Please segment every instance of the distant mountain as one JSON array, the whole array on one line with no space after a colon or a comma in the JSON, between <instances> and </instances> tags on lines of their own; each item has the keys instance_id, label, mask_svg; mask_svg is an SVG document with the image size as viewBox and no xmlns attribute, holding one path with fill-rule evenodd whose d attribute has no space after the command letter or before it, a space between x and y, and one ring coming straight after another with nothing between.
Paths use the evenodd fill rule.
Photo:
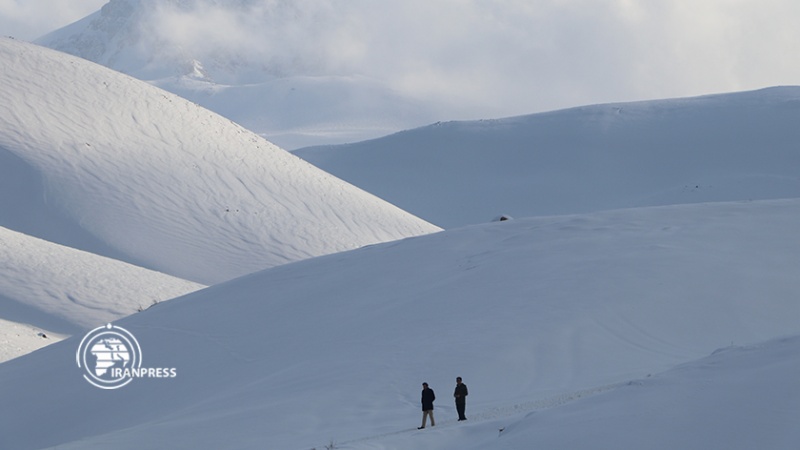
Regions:
<instances>
[{"instance_id":1,"label":"distant mountain","mask_svg":"<svg viewBox=\"0 0 800 450\"><path fill-rule=\"evenodd\" d=\"M353 142L432 122L436 117L435 108L395 91L382 82L364 76L342 65L337 56L344 50L331 41L330 27L345 26L331 5L282 0L270 2L243 0L222 2L214 0L112 0L94 14L38 39L36 43L89 60L154 84L217 112L287 149L322 143Z\"/></svg>"},{"instance_id":2,"label":"distant mountain","mask_svg":"<svg viewBox=\"0 0 800 450\"><path fill-rule=\"evenodd\" d=\"M67 246L106 256L209 285L271 266L439 230L435 227L316 168L215 113L138 80L75 57L11 39L1 39L0 44L0 161L0 226Z\"/></svg>"},{"instance_id":3,"label":"distant mountain","mask_svg":"<svg viewBox=\"0 0 800 450\"><path fill-rule=\"evenodd\" d=\"M579 213L617 208L717 201L730 201L800 197L800 146L800 87L777 87L756 91L668 100L598 105L497 120L440 123L354 144L300 149L294 152L313 164L438 225L448 228L489 221L502 214L518 217Z\"/></svg>"},{"instance_id":4,"label":"distant mountain","mask_svg":"<svg viewBox=\"0 0 800 450\"><path fill-rule=\"evenodd\" d=\"M37 39L36 43L86 59L141 79L154 80L175 76L183 76L230 85L248 84L266 80L276 76L288 76L308 73L317 69L301 55L291 58L256 51L258 42L246 47L235 46L217 34L229 31L225 19L234 20L250 14L258 14L264 28L280 29L283 21L314 11L290 1L276 1L264 10L258 6L264 2L241 0L221 2L214 0L111 0L98 11L76 22ZM275 44L263 43L268 47Z\"/></svg>"}]
</instances>

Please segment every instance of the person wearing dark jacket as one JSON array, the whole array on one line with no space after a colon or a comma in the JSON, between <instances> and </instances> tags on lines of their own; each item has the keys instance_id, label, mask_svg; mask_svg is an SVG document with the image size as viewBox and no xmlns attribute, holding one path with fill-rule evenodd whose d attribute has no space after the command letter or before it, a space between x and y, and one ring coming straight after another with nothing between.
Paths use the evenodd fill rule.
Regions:
<instances>
[{"instance_id":1,"label":"person wearing dark jacket","mask_svg":"<svg viewBox=\"0 0 800 450\"><path fill-rule=\"evenodd\" d=\"M462 377L457 377L456 380L457 384L454 391L454 395L456 406L457 411L459 416L459 421L467 420L465 413L466 397L468 394L468 390L466 385L462 381Z\"/></svg>"},{"instance_id":2,"label":"person wearing dark jacket","mask_svg":"<svg viewBox=\"0 0 800 450\"><path fill-rule=\"evenodd\" d=\"M434 418L433 413L433 403L435 399L435 395L433 390L429 388L428 384L425 381L422 385L423 389L421 395L421 402L423 414L421 427L418 427L418 429L424 429L426 425L427 417L430 416L431 426L435 426Z\"/></svg>"}]
</instances>

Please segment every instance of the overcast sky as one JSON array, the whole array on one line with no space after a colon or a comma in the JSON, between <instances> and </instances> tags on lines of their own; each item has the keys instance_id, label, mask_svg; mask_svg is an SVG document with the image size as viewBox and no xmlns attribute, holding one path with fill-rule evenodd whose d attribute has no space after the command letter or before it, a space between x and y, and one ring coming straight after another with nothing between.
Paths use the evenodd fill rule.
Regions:
<instances>
[{"instance_id":1,"label":"overcast sky","mask_svg":"<svg viewBox=\"0 0 800 450\"><path fill-rule=\"evenodd\" d=\"M800 85L800 2L793 0L409 0L393 2L373 0L298 0L291 3L322 11L299 18L296 26L279 30L293 40L277 46L284 52L328 52L326 67L386 80L395 88L422 97L461 102L465 116L452 119L521 114L596 103L676 97L754 89L772 85ZM31 40L98 10L106 0L0 0L0 34ZM227 39L230 45L253 46L264 51L269 32L251 17L210 15L165 23L176 39L206 43L209 36ZM249 0L269 6L279 0Z\"/></svg>"}]
</instances>

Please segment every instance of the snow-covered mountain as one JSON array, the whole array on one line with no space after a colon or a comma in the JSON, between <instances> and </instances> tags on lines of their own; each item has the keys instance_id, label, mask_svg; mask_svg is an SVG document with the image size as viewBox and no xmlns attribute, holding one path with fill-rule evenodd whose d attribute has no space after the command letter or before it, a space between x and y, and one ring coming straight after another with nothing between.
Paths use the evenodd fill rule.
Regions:
<instances>
[{"instance_id":1,"label":"snow-covered mountain","mask_svg":"<svg viewBox=\"0 0 800 450\"><path fill-rule=\"evenodd\" d=\"M433 223L446 228L489 221L502 214L519 217L587 212L616 208L704 202L800 197L800 127L800 87L778 87L756 91L680 99L588 106L547 113L496 120L439 123L360 143L303 149L293 152L308 161Z\"/></svg>"},{"instance_id":2,"label":"snow-covered mountain","mask_svg":"<svg viewBox=\"0 0 800 450\"><path fill-rule=\"evenodd\" d=\"M96 13L38 39L39 44L84 58L157 85L225 116L287 149L323 143L353 142L432 122L437 117L435 107L397 91L385 83L347 67L344 61L349 47L362 45L336 31L348 27L346 14L339 14L348 2L315 2L242 0L221 2L214 0L111 0Z\"/></svg>"},{"instance_id":3,"label":"snow-covered mountain","mask_svg":"<svg viewBox=\"0 0 800 450\"><path fill-rule=\"evenodd\" d=\"M280 0L267 3L256 0L221 1L216 0L111 0L98 11L77 22L38 38L37 43L89 60L141 79L154 80L176 76L188 76L195 79L213 81L226 85L252 84L279 76L323 74L320 67L324 62L307 54L289 54L278 51L281 46L298 45L287 40L294 37L284 34L289 28L298 26L297 22L328 19L332 16L318 17L325 14L324 8L311 8L304 2ZM252 37L256 41L246 48L233 46L242 42L231 36L225 37L224 33L237 31L230 29L246 17L259 24L265 34ZM315 29L306 29L302 33L314 33ZM212 26L201 28L197 22Z\"/></svg>"},{"instance_id":4,"label":"snow-covered mountain","mask_svg":"<svg viewBox=\"0 0 800 450\"><path fill-rule=\"evenodd\" d=\"M571 216L523 219L463 228L284 265L165 302L115 323L133 333L141 345L145 367L176 368L176 378L135 380L121 389L106 391L87 384L75 362L80 335L0 365L0 448L257 448L310 449L335 443L335 449L642 448L661 450L680 448L791 449L797 444L800 401L797 390L799 321L800 241L796 237L800 200L786 200L641 208ZM436 427L420 431L419 385L426 380L436 392ZM450 394L456 375L468 384L467 422L457 422Z\"/></svg>"},{"instance_id":5,"label":"snow-covered mountain","mask_svg":"<svg viewBox=\"0 0 800 450\"><path fill-rule=\"evenodd\" d=\"M377 142L300 152L338 164L361 164L355 174L372 167L375 191L398 192L405 181L412 208L427 207L449 231L439 229L315 168L211 112L151 86L78 59L12 40L0 40L0 356L15 345L14 356L53 340L73 336L0 365L0 449L184 448L519 449L537 448L796 449L800 411L800 302L797 175L796 88L658 102L594 106L527 117L470 123L445 123L388 137L367 152ZM139 341L145 368L175 369L175 378L139 378L117 390L104 390L88 384L76 362L84 329L109 321L132 332ZM436 390L436 427L420 430L419 389L424 380ZM450 394L456 375L468 383L467 422L457 422ZM504 212L517 220L460 227L454 225L487 221ZM181 278L215 284L207 288Z\"/></svg>"},{"instance_id":6,"label":"snow-covered mountain","mask_svg":"<svg viewBox=\"0 0 800 450\"><path fill-rule=\"evenodd\" d=\"M165 91L82 59L26 43L5 39L0 41L0 149L2 180L0 226L56 243L110 257L209 285L278 264L438 230L437 228L318 169L222 117Z\"/></svg>"}]
</instances>

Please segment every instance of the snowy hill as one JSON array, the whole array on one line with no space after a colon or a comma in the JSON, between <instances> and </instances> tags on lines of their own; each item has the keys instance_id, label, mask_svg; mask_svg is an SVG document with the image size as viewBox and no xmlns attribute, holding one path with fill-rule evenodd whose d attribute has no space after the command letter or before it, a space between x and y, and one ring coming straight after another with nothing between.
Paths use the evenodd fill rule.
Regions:
<instances>
[{"instance_id":1,"label":"snowy hill","mask_svg":"<svg viewBox=\"0 0 800 450\"><path fill-rule=\"evenodd\" d=\"M303 149L297 154L363 187L369 194L326 173L196 104L95 64L5 38L0 47L0 358L14 357L56 340L62 341L0 364L0 449L214 448L485 449L573 448L586 449L796 449L798 440L800 355L800 241L796 237L800 217L799 137L800 88L788 87L687 99L591 106L500 120L441 123L347 146ZM293 28L268 24L324 24L331 16L303 17L305 2L111 0L101 11L40 41L166 87L260 132L266 130L290 141L349 139L417 120L429 111L368 77L329 70L320 59L330 48L300 53L290 46L262 67L264 54L224 47L231 16L254 12L253 5L271 5L251 18L273 38L258 43L316 42L344 49L340 40L280 38ZM83 331L110 321L131 331L141 344L144 367L176 373L175 378L144 378L112 391L91 386L76 363ZM419 389L424 380L436 391L436 427L420 431ZM466 422L456 422L450 393L457 375L470 386ZM163 32L183 27L215 33L176 42ZM449 229L444 231L380 199L375 194ZM184 23L197 17L215 20L213 28ZM502 213L519 219L484 224ZM208 15L184 15L202 5Z\"/></svg>"},{"instance_id":2,"label":"snowy hill","mask_svg":"<svg viewBox=\"0 0 800 450\"><path fill-rule=\"evenodd\" d=\"M0 216L0 226L52 242L102 255L193 281L211 284L268 267L302 259L430 232L437 228L316 168L224 118L148 84L75 57L11 39L1 39L0 48L0 162L0 208L7 212Z\"/></svg>"},{"instance_id":3,"label":"snowy hill","mask_svg":"<svg viewBox=\"0 0 800 450\"><path fill-rule=\"evenodd\" d=\"M504 430L501 439L486 439L484 447L477 445L470 448L502 448L507 450L539 448L702 449L792 449L800 442L800 430L795 425L800 413L800 398L795 387L800 370L800 337L794 336L757 345L722 349L710 356L681 366L655 377L632 381L613 393L572 404L544 414L534 413Z\"/></svg>"},{"instance_id":4,"label":"snowy hill","mask_svg":"<svg viewBox=\"0 0 800 450\"><path fill-rule=\"evenodd\" d=\"M0 323L0 362L13 358L54 342L66 335L81 334L97 325L124 317L163 301L200 289L204 286L107 258L61 246L0 227Z\"/></svg>"},{"instance_id":5,"label":"snowy hill","mask_svg":"<svg viewBox=\"0 0 800 450\"><path fill-rule=\"evenodd\" d=\"M117 322L138 337L147 367L175 367L178 376L170 379L139 379L116 391L99 390L83 380L74 358L81 337L74 337L0 366L0 398L13 407L0 409L0 448L157 448L266 448L307 449L335 443L337 448L533 448L637 448L643 441L652 449L707 448L720 441L727 449L747 449L760 442L775 450L795 448L800 407L795 381L800 369L797 338L758 344L775 339L800 335L800 305L797 301L800 242L796 237L800 200L785 200L641 208L571 216L534 218L468 227L283 265L160 304ZM436 428L419 431L419 384L427 380L437 392ZM462 376L470 389L466 423L456 423L449 393L456 375Z\"/></svg>"},{"instance_id":6,"label":"snowy hill","mask_svg":"<svg viewBox=\"0 0 800 450\"><path fill-rule=\"evenodd\" d=\"M308 161L431 222L447 228L490 221L502 213L517 217L588 212L617 208L703 202L788 198L800 197L800 147L800 87L781 87L756 91L692 98L589 106L553 112L496 120L439 123L377 139L353 144L302 149L294 152Z\"/></svg>"},{"instance_id":7,"label":"snowy hill","mask_svg":"<svg viewBox=\"0 0 800 450\"><path fill-rule=\"evenodd\" d=\"M337 5L287 1L272 2L197 0L191 1L165 0L111 0L94 14L36 40L38 44L81 57L154 84L223 115L287 149L317 144L350 142L377 137L399 130L422 125L437 120L436 107L399 92L383 82L342 66L350 46L362 46L336 30L355 27L340 10L350 8L345 1Z\"/></svg>"}]
</instances>

